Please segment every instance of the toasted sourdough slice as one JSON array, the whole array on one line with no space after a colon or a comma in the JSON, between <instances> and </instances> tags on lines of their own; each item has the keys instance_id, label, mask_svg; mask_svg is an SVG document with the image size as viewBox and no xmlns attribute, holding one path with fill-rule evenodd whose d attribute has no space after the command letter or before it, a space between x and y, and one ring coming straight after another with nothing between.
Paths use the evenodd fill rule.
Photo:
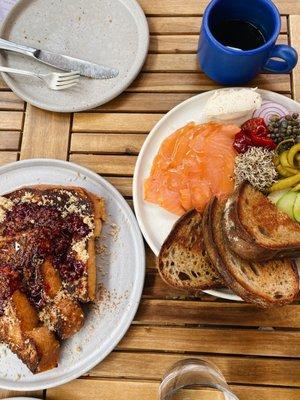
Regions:
<instances>
[{"instance_id":1,"label":"toasted sourdough slice","mask_svg":"<svg viewBox=\"0 0 300 400\"><path fill-rule=\"evenodd\" d=\"M39 185L39 186L22 188L4 196L10 201L17 210L25 206L30 207L22 223L12 216L12 221L9 222L15 232L25 231L30 228L38 226L41 229L55 229L67 221L71 227L74 227L74 234L67 239L72 239L71 243L62 240L58 243L56 256L62 253L63 257L54 259L55 268L59 271L64 287L78 300L82 302L87 302L95 300L96 281L95 238L99 236L101 232L102 222L105 218L104 200L96 197L96 196L81 188ZM24 215L22 208L19 214ZM8 225L6 220L5 227Z\"/></svg>"},{"instance_id":2,"label":"toasted sourdough slice","mask_svg":"<svg viewBox=\"0 0 300 400\"><path fill-rule=\"evenodd\" d=\"M280 259L264 262L250 262L241 258L230 250L222 229L222 223L225 201L214 199L207 205L204 213L203 222L204 241L211 260L226 283L234 292L246 301L254 304L260 307L265 308L287 304L295 300L299 292L299 278L296 266L293 260L287 259Z\"/></svg>"},{"instance_id":3,"label":"toasted sourdough slice","mask_svg":"<svg viewBox=\"0 0 300 400\"><path fill-rule=\"evenodd\" d=\"M244 259L252 261L264 261L276 258L292 257L296 257L300 256L300 224L294 221L286 214L280 210L272 203L264 195L246 182L241 185L227 201L225 207L223 226L224 231L230 247L234 252Z\"/></svg>"},{"instance_id":4,"label":"toasted sourdough slice","mask_svg":"<svg viewBox=\"0 0 300 400\"><path fill-rule=\"evenodd\" d=\"M184 215L177 221L168 237L161 248L157 263L159 272L163 280L169 285L176 288L185 290L194 294L201 290L218 287L222 286L223 281L211 262L204 247L202 231L202 216L197 210L191 210Z\"/></svg>"},{"instance_id":5,"label":"toasted sourdough slice","mask_svg":"<svg viewBox=\"0 0 300 400\"><path fill-rule=\"evenodd\" d=\"M56 367L58 362L60 346L54 335L45 326L41 326L36 311L23 293L16 289L12 295L10 301L7 302L0 317L0 340L8 346L27 366L33 373L39 373Z\"/></svg>"}]
</instances>

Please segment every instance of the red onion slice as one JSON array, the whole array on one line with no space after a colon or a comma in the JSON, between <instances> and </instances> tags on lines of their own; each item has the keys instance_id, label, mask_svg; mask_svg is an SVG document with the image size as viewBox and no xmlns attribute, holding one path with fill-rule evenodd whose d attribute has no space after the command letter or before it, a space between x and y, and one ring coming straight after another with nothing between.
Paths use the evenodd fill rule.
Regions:
<instances>
[{"instance_id":1,"label":"red onion slice","mask_svg":"<svg viewBox=\"0 0 300 400\"><path fill-rule=\"evenodd\" d=\"M264 119L266 124L268 125L272 116L276 114L280 117L285 117L283 116L290 114L289 110L280 104L270 101L264 101L261 107L253 113L253 118L262 118Z\"/></svg>"}]
</instances>

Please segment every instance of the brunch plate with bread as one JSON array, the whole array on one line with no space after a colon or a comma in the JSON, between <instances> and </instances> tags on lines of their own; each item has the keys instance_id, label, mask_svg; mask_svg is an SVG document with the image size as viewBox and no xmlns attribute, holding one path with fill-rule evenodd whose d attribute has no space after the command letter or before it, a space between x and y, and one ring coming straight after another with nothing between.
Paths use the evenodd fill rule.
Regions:
<instances>
[{"instance_id":1,"label":"brunch plate with bread","mask_svg":"<svg viewBox=\"0 0 300 400\"><path fill-rule=\"evenodd\" d=\"M299 272L297 266L297 258L300 254L300 104L282 95L263 90L246 88L226 88L197 95L180 104L163 117L150 133L143 146L136 165L133 186L134 205L137 218L144 237L157 257L157 266L162 279L169 285L191 295L204 291L218 297L234 300L243 300L262 308L267 308L291 303L299 297Z\"/></svg>"},{"instance_id":2,"label":"brunch plate with bread","mask_svg":"<svg viewBox=\"0 0 300 400\"><path fill-rule=\"evenodd\" d=\"M1 344L0 387L12 390L38 390L63 384L85 373L107 356L122 338L132 321L139 303L144 281L145 259L143 241L132 211L120 194L108 183L96 174L74 164L56 160L37 159L13 163L0 168L0 254L1 266L0 289L0 336Z\"/></svg>"}]
</instances>

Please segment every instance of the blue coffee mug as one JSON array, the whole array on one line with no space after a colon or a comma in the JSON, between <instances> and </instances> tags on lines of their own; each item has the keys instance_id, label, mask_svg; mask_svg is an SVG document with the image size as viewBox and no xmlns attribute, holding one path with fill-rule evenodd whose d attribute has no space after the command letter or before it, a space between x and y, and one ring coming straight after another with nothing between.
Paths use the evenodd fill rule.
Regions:
<instances>
[{"instance_id":1,"label":"blue coffee mug","mask_svg":"<svg viewBox=\"0 0 300 400\"><path fill-rule=\"evenodd\" d=\"M219 83L226 85L239 85L248 82L258 74L265 71L275 73L290 73L297 63L298 57L296 50L288 45L276 45L276 41L280 32L281 26L280 14L277 8L271 0L212 0L205 11L200 34L198 50L198 58L200 66L203 72L211 78ZM257 27L263 35L266 43L252 50L241 50L226 46L220 43L214 36L212 32L212 27L223 21L245 21Z\"/></svg>"}]
</instances>

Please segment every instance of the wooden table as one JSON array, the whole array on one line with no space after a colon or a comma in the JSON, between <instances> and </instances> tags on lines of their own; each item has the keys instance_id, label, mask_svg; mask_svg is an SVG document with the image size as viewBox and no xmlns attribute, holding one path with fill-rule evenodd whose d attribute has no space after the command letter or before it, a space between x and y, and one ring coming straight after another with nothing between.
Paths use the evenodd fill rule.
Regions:
<instances>
[{"instance_id":1,"label":"wooden table","mask_svg":"<svg viewBox=\"0 0 300 400\"><path fill-rule=\"evenodd\" d=\"M140 308L127 335L109 357L85 376L61 387L33 394L38 397L53 400L101 399L108 400L156 400L159 381L167 368L176 361L191 356L210 360L220 367L231 386L241 400L300 400L300 303L269 311L260 311L248 304L225 301L204 294L198 299L189 298L166 286L160 279L155 268L155 257L147 248L147 262L146 281ZM216 88L217 85L197 70L196 50L201 16L208 0L139 0L147 15L151 33L150 52L142 72L129 89L117 99L91 112L64 115L46 112L26 104L12 93L0 79L0 163L4 164L12 161L38 157L46 157L72 161L85 166L107 178L126 198L131 205L133 169L140 149L148 133L156 122L175 105L197 93ZM282 15L282 28L279 43L290 43L300 51L300 0L276 0ZM300 64L291 75L260 75L250 85L275 91L300 101ZM201 398L205 400L220 398L206 391ZM188 399L196 399L195 393L190 392ZM2 391L1 397L14 394Z\"/></svg>"}]
</instances>

